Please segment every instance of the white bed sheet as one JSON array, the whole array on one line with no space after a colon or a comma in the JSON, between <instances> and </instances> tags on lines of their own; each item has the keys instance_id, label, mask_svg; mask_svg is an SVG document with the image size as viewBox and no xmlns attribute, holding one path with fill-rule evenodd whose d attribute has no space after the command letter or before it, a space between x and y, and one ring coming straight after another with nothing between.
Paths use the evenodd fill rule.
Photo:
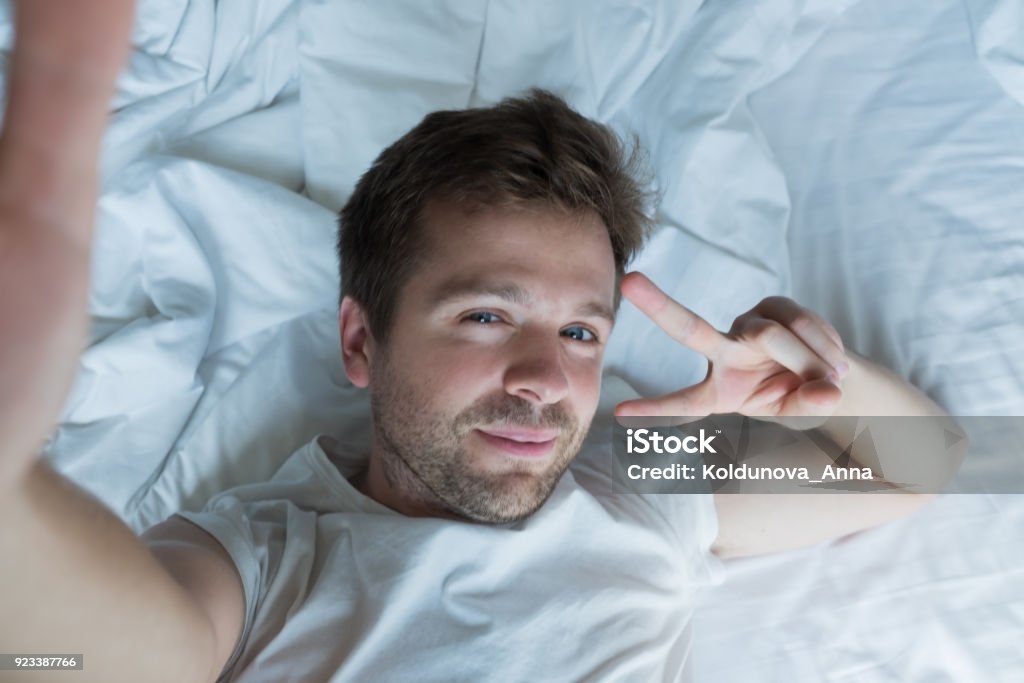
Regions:
<instances>
[{"instance_id":1,"label":"white bed sheet","mask_svg":"<svg viewBox=\"0 0 1024 683\"><path fill-rule=\"evenodd\" d=\"M788 238L794 297L832 319L850 347L897 370L956 415L1024 415L1024 234L1020 221L1024 206L1024 110L1020 105L1022 64L997 44L1017 50L1024 32L1018 3L989 4L948 2L893 3L865 0L847 9L786 74L751 93L748 100L756 122L784 174L792 204ZM707 680L934 681L1010 681L1024 678L1024 567L1024 501L1020 495L947 495L908 520L843 541L784 556L732 563L728 581L705 595L695 644L700 675ZM972 434L980 447L988 435Z\"/></svg>"},{"instance_id":2,"label":"white bed sheet","mask_svg":"<svg viewBox=\"0 0 1024 683\"><path fill-rule=\"evenodd\" d=\"M157 0L142 3L134 41L139 49L120 85L105 153L91 304L95 325L80 375L46 455L140 530L180 509L199 509L217 490L268 477L294 448L319 431L365 444L366 399L345 381L337 353L334 213L376 152L433 108L487 104L534 84L556 89L583 112L640 135L657 176L659 230L635 265L720 328L767 294L788 294L833 319L851 347L895 368L958 414L1024 414L1021 299L1024 150L1024 20L1015 0L913 0L893 6L880 0L806 0L530 2L471 0L378 2ZM728 581L706 597L696 619L698 681L871 681L1012 680L1024 674L1018 643L1024 642L1024 503L1019 496L949 496L908 520L837 543L781 556L730 563ZM608 365L646 392L670 390L702 378L704 361L674 344L626 304L608 352ZM10 44L9 13L0 14L0 41Z\"/></svg>"}]
</instances>

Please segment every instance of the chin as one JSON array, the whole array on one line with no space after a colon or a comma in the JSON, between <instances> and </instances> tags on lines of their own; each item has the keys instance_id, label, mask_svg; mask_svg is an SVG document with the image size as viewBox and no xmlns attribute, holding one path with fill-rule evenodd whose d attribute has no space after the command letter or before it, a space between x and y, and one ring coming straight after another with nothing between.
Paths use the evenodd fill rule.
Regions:
<instances>
[{"instance_id":1,"label":"chin","mask_svg":"<svg viewBox=\"0 0 1024 683\"><path fill-rule=\"evenodd\" d=\"M541 474L516 472L489 477L486 493L482 492L475 499L459 506L461 514L475 521L496 524L514 522L525 519L536 513L547 501L557 484L557 480L549 485L544 485L545 475Z\"/></svg>"}]
</instances>

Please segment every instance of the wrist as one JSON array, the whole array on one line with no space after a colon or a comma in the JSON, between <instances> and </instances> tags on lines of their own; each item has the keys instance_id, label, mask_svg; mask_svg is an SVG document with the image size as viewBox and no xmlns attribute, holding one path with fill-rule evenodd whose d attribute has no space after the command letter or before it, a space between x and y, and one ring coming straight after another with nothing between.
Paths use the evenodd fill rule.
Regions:
<instances>
[{"instance_id":1,"label":"wrist","mask_svg":"<svg viewBox=\"0 0 1024 683\"><path fill-rule=\"evenodd\" d=\"M844 395L834 415L842 416L944 416L948 413L911 383L887 368L848 350L850 372L838 383Z\"/></svg>"}]
</instances>

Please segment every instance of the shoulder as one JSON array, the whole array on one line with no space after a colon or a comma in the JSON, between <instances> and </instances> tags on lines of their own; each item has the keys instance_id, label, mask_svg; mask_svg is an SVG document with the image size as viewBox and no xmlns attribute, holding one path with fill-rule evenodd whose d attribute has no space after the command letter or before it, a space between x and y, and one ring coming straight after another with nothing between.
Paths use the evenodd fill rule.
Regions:
<instances>
[{"instance_id":1,"label":"shoulder","mask_svg":"<svg viewBox=\"0 0 1024 683\"><path fill-rule=\"evenodd\" d=\"M218 540L200 527L179 516L173 516L142 533L141 538L156 559L202 610L212 628L217 671L221 671L238 648L246 619L246 592L241 575L232 557Z\"/></svg>"}]
</instances>

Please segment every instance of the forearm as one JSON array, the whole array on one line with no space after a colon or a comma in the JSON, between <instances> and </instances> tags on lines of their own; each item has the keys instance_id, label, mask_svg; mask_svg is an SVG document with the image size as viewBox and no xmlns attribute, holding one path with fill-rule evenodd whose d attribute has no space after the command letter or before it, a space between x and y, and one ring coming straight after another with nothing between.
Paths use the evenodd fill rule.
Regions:
<instances>
[{"instance_id":1,"label":"forearm","mask_svg":"<svg viewBox=\"0 0 1024 683\"><path fill-rule=\"evenodd\" d=\"M30 222L51 225L83 249L87 249L95 210L96 156L105 125L114 80L128 52L128 39L133 13L133 0L77 0L70 2L43 2L27 0L15 3L15 40L8 77L4 129L0 142L0 205L14 206L31 217Z\"/></svg>"},{"instance_id":2,"label":"forearm","mask_svg":"<svg viewBox=\"0 0 1024 683\"><path fill-rule=\"evenodd\" d=\"M852 466L866 466L889 481L898 484L909 484L909 489L921 492L936 492L952 478L962 461L966 451L966 438L953 448L946 448L945 429L963 435L963 431L943 408L914 386L888 369L849 351L850 371L841 382L843 397L834 415L819 429L841 449L848 448Z\"/></svg>"},{"instance_id":3,"label":"forearm","mask_svg":"<svg viewBox=\"0 0 1024 683\"><path fill-rule=\"evenodd\" d=\"M72 381L87 328L89 245L95 207L96 159L116 74L128 50L133 0L77 0L62 2L25 1L15 3L15 40L6 75L6 98L0 142L0 358L0 495L5 495L10 485L26 476L47 433L53 429Z\"/></svg>"},{"instance_id":4,"label":"forearm","mask_svg":"<svg viewBox=\"0 0 1024 683\"><path fill-rule=\"evenodd\" d=\"M859 416L944 416L948 413L920 390L890 370L851 351L846 351L850 364L850 372L841 382L843 397L837 410L836 415Z\"/></svg>"},{"instance_id":5,"label":"forearm","mask_svg":"<svg viewBox=\"0 0 1024 683\"><path fill-rule=\"evenodd\" d=\"M6 653L76 653L84 655L84 671L75 678L87 681L211 681L209 669L213 658L211 625L186 591L168 574L134 533L103 505L52 470L46 463L38 462L19 486L9 489L0 503L0 610L0 640Z\"/></svg>"},{"instance_id":6,"label":"forearm","mask_svg":"<svg viewBox=\"0 0 1024 683\"><path fill-rule=\"evenodd\" d=\"M893 372L852 353L848 353L851 369L842 382L843 398L833 417L817 430L795 430L800 437L795 444L758 454L747 464L780 469L806 467L817 479L827 466L870 467L874 475L867 491L855 493L788 493L766 496L759 493L800 490L789 485L779 486L768 480L741 481L743 493L731 493L741 487L739 483L715 496L720 530L713 549L721 557L735 557L788 550L803 547L877 526L915 511L930 497L926 494L938 492L958 468L966 446L966 439L952 449L945 448L945 428L959 429L942 408ZM850 480L842 484L849 491L858 491L861 480Z\"/></svg>"}]
</instances>

